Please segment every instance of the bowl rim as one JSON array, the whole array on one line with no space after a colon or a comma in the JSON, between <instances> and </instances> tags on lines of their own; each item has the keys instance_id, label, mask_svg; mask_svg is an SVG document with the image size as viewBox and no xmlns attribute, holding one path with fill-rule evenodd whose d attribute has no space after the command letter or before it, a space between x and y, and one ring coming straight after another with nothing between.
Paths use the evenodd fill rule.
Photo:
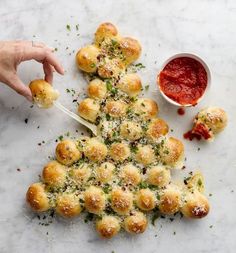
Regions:
<instances>
[{"instance_id":1,"label":"bowl rim","mask_svg":"<svg viewBox=\"0 0 236 253\"><path fill-rule=\"evenodd\" d=\"M211 85L211 73L209 68L205 61L197 55L198 54L183 52L185 53L179 53L175 54L168 58L163 62L159 71L157 75L157 82L159 90L161 94L164 98L166 100L170 103L176 106L181 107L189 107L197 105L198 103L202 101L202 100L209 91L209 89ZM180 104L177 102L168 97L162 90L160 86L159 77L159 76L161 72L169 62L173 60L174 59L179 58L181 57L187 57L196 60L202 64L207 74L207 85L205 90L201 97L197 100L197 104L193 105L194 104Z\"/></svg>"}]
</instances>

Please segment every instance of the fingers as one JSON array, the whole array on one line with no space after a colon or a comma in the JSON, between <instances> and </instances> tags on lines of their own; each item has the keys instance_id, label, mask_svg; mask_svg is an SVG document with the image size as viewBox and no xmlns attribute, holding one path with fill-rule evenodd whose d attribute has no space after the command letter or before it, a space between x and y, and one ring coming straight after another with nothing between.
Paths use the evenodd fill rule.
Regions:
<instances>
[{"instance_id":1,"label":"fingers","mask_svg":"<svg viewBox=\"0 0 236 253\"><path fill-rule=\"evenodd\" d=\"M11 79L7 84L7 85L13 89L19 94L23 96L28 100L31 102L32 102L32 94L28 86L27 86L20 80L18 76L14 75Z\"/></svg>"},{"instance_id":2,"label":"fingers","mask_svg":"<svg viewBox=\"0 0 236 253\"><path fill-rule=\"evenodd\" d=\"M33 42L33 43L28 41L23 43L24 46L23 51L23 55L21 56L21 60L24 61L33 59L44 64L46 62L53 66L58 73L63 75L64 74L64 70L62 66L57 58L53 53L53 49L49 47L45 46L45 44L37 42Z\"/></svg>"},{"instance_id":3,"label":"fingers","mask_svg":"<svg viewBox=\"0 0 236 253\"><path fill-rule=\"evenodd\" d=\"M64 70L62 66L59 62L55 55L51 52L49 52L47 51L45 55L45 59L44 57L43 62L47 62L54 67L57 72L62 75L64 74Z\"/></svg>"},{"instance_id":4,"label":"fingers","mask_svg":"<svg viewBox=\"0 0 236 253\"><path fill-rule=\"evenodd\" d=\"M45 81L46 81L51 84L52 84L53 80L53 73L54 69L48 62L44 62L43 65L43 67L45 75Z\"/></svg>"}]
</instances>

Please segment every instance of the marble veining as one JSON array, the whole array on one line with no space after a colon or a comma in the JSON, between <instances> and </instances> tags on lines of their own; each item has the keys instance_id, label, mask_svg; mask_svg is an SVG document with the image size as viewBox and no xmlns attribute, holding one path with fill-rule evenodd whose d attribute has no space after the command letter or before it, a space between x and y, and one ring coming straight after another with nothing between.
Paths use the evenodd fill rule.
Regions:
<instances>
[{"instance_id":1,"label":"marble veining","mask_svg":"<svg viewBox=\"0 0 236 253\"><path fill-rule=\"evenodd\" d=\"M135 237L122 233L110 241L106 241L99 239L92 226L84 223L83 217L70 221L57 218L48 226L39 225L43 218L39 219L25 204L25 193L29 184L37 180L43 166L53 154L56 137L69 131L71 135L79 135L75 130L86 132L78 124L54 108L47 110L39 110L0 83L0 209L0 253L43 252L58 253L65 252L100 253L143 252L147 253L158 252L181 252L228 253L235 252L236 242L236 204L235 197L236 167L235 144L236 104L235 100L236 88L236 53L235 49L236 41L235 25L236 21L236 2L232 0L184 0L180 1L148 0L122 0L118 1L110 0L72 0L68 1L58 0L13 1L1 0L0 5L0 40L24 39L42 41L58 49L56 53L66 70L65 77L55 75L54 84L61 94L60 101L71 110L77 110L70 93L66 93L66 88L72 88L83 96L86 82L81 73L77 71L74 62L74 55L77 49L91 41L96 28L102 21L110 21L117 25L123 34L131 35L138 38L142 44L143 50L141 61L146 67L140 74L144 84L150 84L150 90L144 95L153 97L160 105L160 116L167 120L174 136L182 138L183 132L187 130L196 111L207 105L221 105L228 113L230 121L226 130L216 138L215 143L190 142L184 141L186 149L186 170L182 172L182 176L195 169L201 169L205 176L207 193L210 194L211 211L207 217L199 221L185 220L178 217L172 222L168 219L160 219L143 234ZM212 86L209 94L196 108L190 108L183 117L177 115L176 108L164 102L156 88L156 74L164 60L173 54L180 52L192 52L200 55L209 65L212 75ZM33 61L21 64L19 74L25 83L42 75L41 66ZM67 23L71 25L71 32L66 29ZM79 24L79 31L75 29L75 24ZM28 119L27 125L24 119Z\"/></svg>"}]
</instances>

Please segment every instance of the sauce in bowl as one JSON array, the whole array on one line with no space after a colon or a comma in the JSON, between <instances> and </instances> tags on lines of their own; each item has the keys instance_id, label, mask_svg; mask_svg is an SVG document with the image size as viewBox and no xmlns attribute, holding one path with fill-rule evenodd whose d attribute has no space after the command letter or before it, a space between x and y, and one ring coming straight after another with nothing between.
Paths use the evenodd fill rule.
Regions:
<instances>
[{"instance_id":1,"label":"sauce in bowl","mask_svg":"<svg viewBox=\"0 0 236 253\"><path fill-rule=\"evenodd\" d=\"M168 62L158 76L158 80L159 86L162 92L170 99L183 106L196 105L198 101L203 95L207 87L208 81L208 74L204 66L197 60L191 57L183 56L185 57L178 57L173 59Z\"/></svg>"}]
</instances>

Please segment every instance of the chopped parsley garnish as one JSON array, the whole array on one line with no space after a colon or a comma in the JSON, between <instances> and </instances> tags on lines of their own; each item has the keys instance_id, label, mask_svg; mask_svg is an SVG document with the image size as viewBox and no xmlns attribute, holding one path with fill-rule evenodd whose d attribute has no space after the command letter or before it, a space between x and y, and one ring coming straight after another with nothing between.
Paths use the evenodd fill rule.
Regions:
<instances>
[{"instance_id":1,"label":"chopped parsley garnish","mask_svg":"<svg viewBox=\"0 0 236 253\"><path fill-rule=\"evenodd\" d=\"M148 91L149 89L149 85L146 85L145 87L145 91Z\"/></svg>"},{"instance_id":2,"label":"chopped parsley garnish","mask_svg":"<svg viewBox=\"0 0 236 253\"><path fill-rule=\"evenodd\" d=\"M145 67L142 63L138 63L134 65L137 69L138 70L145 68Z\"/></svg>"},{"instance_id":3,"label":"chopped parsley garnish","mask_svg":"<svg viewBox=\"0 0 236 253\"><path fill-rule=\"evenodd\" d=\"M106 80L106 87L108 91L111 91L113 87L111 82L108 80Z\"/></svg>"},{"instance_id":4,"label":"chopped parsley garnish","mask_svg":"<svg viewBox=\"0 0 236 253\"><path fill-rule=\"evenodd\" d=\"M63 135L61 135L57 138L61 141L63 140Z\"/></svg>"},{"instance_id":5,"label":"chopped parsley garnish","mask_svg":"<svg viewBox=\"0 0 236 253\"><path fill-rule=\"evenodd\" d=\"M140 189L144 189L148 188L148 186L147 182L142 181L142 182L139 183L139 187Z\"/></svg>"},{"instance_id":6,"label":"chopped parsley garnish","mask_svg":"<svg viewBox=\"0 0 236 253\"><path fill-rule=\"evenodd\" d=\"M71 31L71 28L69 24L67 24L66 27L67 30L70 31Z\"/></svg>"},{"instance_id":7,"label":"chopped parsley garnish","mask_svg":"<svg viewBox=\"0 0 236 253\"><path fill-rule=\"evenodd\" d=\"M153 214L151 221L152 225L155 226L155 222L159 217L159 213L157 212Z\"/></svg>"},{"instance_id":8,"label":"chopped parsley garnish","mask_svg":"<svg viewBox=\"0 0 236 253\"><path fill-rule=\"evenodd\" d=\"M84 221L85 223L89 223L88 222L93 220L94 216L94 214L90 213L88 213L85 218Z\"/></svg>"}]
</instances>

